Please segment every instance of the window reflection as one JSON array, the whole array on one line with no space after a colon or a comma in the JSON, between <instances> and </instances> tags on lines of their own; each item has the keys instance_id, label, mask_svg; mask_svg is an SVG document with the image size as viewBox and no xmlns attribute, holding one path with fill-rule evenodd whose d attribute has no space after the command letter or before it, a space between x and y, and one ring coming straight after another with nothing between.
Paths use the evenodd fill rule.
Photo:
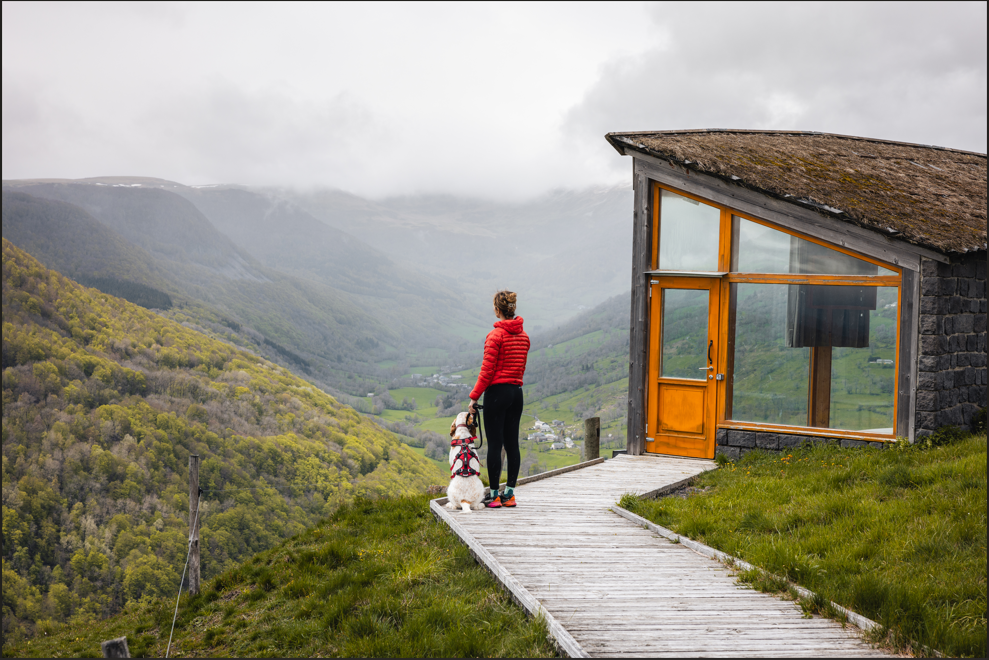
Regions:
<instances>
[{"instance_id":1,"label":"window reflection","mask_svg":"<svg viewBox=\"0 0 989 660\"><path fill-rule=\"evenodd\" d=\"M883 276L896 275L893 271L818 244L733 215L734 249L732 271L743 273L778 273Z\"/></svg>"},{"instance_id":2,"label":"window reflection","mask_svg":"<svg viewBox=\"0 0 989 660\"><path fill-rule=\"evenodd\" d=\"M664 270L697 271L717 271L720 236L720 210L716 208L663 189L660 198L660 224L658 268Z\"/></svg>"},{"instance_id":3,"label":"window reflection","mask_svg":"<svg viewBox=\"0 0 989 660\"><path fill-rule=\"evenodd\" d=\"M874 287L875 307L864 314L868 315L868 340L861 345L837 347L832 350L830 400L830 428L891 433L894 425L895 361L897 314L897 289L893 287Z\"/></svg>"},{"instance_id":4,"label":"window reflection","mask_svg":"<svg viewBox=\"0 0 989 660\"><path fill-rule=\"evenodd\" d=\"M784 284L732 284L731 299L735 311L734 356L731 383L732 398L731 419L743 421L803 426L807 426L808 382L810 349L803 347L792 347L787 343L788 295L789 286Z\"/></svg>"},{"instance_id":5,"label":"window reflection","mask_svg":"<svg viewBox=\"0 0 989 660\"><path fill-rule=\"evenodd\" d=\"M702 290L663 289L662 326L662 345L661 376L696 379L707 379L708 317L709 291Z\"/></svg>"},{"instance_id":6,"label":"window reflection","mask_svg":"<svg viewBox=\"0 0 989 660\"><path fill-rule=\"evenodd\" d=\"M897 311L897 287L875 287L732 283L731 288L731 315L735 319L730 382L731 420L890 433L893 429Z\"/></svg>"}]
</instances>

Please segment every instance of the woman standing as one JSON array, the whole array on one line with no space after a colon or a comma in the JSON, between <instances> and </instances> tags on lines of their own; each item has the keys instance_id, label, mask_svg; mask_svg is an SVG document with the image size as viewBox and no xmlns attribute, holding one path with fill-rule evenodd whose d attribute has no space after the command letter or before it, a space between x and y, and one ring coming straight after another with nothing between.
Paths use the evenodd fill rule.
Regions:
<instances>
[{"instance_id":1,"label":"woman standing","mask_svg":"<svg viewBox=\"0 0 989 660\"><path fill-rule=\"evenodd\" d=\"M523 318L515 316L517 295L513 291L500 291L493 297L494 312L498 319L485 341L483 361L476 384L470 394L470 411L476 411L475 404L484 393L484 429L488 436L487 462L490 490L484 501L489 508L516 507L514 492L520 466L519 428L523 407L522 387L530 341L523 329ZM507 485L503 493L499 493L502 447L507 453Z\"/></svg>"}]
</instances>

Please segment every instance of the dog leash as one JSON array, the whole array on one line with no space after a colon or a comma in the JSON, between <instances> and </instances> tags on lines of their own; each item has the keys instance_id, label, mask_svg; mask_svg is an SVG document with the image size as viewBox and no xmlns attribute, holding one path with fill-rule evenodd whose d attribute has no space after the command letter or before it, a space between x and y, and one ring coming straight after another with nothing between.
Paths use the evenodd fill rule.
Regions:
<instances>
[{"instance_id":1,"label":"dog leash","mask_svg":"<svg viewBox=\"0 0 989 660\"><path fill-rule=\"evenodd\" d=\"M484 407L480 404L475 403L474 406L476 411L477 419L477 424L479 439L479 445L475 448L480 449L483 445L483 434L481 416L481 409Z\"/></svg>"}]
</instances>

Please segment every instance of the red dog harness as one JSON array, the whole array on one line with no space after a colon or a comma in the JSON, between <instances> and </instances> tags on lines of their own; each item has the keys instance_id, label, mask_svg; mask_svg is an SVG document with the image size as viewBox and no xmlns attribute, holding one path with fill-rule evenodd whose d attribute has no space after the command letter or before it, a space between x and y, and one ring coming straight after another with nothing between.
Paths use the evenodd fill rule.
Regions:
<instances>
[{"instance_id":1,"label":"red dog harness","mask_svg":"<svg viewBox=\"0 0 989 660\"><path fill-rule=\"evenodd\" d=\"M456 476L467 477L476 476L480 473L471 465L472 461L477 461L477 465L480 466L480 460L472 444L476 437L472 437L463 439L454 439L451 443L451 447L459 446L460 448L451 467L451 479Z\"/></svg>"}]
</instances>

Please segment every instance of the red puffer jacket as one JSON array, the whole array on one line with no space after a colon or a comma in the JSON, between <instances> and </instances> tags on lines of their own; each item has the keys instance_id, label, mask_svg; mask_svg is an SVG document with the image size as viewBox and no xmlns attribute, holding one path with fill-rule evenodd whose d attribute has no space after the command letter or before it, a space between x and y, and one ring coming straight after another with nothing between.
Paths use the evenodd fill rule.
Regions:
<instances>
[{"instance_id":1,"label":"red puffer jacket","mask_svg":"<svg viewBox=\"0 0 989 660\"><path fill-rule=\"evenodd\" d=\"M476 401L490 385L505 383L522 385L530 342L528 336L523 329L523 317L516 317L509 320L500 320L493 325L495 329L486 336L483 360L478 379L469 396Z\"/></svg>"}]
</instances>

